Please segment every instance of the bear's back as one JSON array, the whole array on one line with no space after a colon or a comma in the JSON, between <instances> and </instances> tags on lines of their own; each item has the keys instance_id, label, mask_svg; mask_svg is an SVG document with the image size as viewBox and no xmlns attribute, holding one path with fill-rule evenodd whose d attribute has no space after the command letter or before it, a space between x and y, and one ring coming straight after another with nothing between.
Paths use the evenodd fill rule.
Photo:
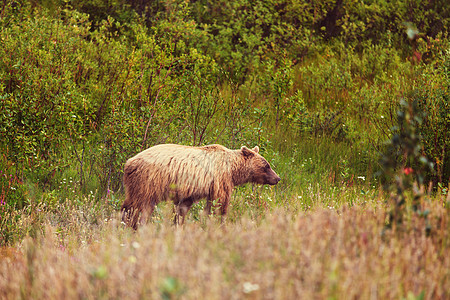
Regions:
<instances>
[{"instance_id":1,"label":"bear's back","mask_svg":"<svg viewBox=\"0 0 450 300\"><path fill-rule=\"evenodd\" d=\"M199 147L195 147L173 144L161 144L149 148L132 157L127 164L140 161L147 165L164 172L168 171L172 178L182 178L186 180L188 174L200 176L213 177L217 176L216 172L227 173L230 171L230 165L234 152L221 145L210 145Z\"/></svg>"},{"instance_id":2,"label":"bear's back","mask_svg":"<svg viewBox=\"0 0 450 300\"><path fill-rule=\"evenodd\" d=\"M200 159L209 157L212 158L218 158L222 157L227 152L232 152L229 149L221 145L215 144L198 147L187 146L183 145L173 144L160 144L149 148L137 154L134 158L141 158L147 161L157 162L166 162L174 158L183 159L191 159L195 158Z\"/></svg>"}]
</instances>

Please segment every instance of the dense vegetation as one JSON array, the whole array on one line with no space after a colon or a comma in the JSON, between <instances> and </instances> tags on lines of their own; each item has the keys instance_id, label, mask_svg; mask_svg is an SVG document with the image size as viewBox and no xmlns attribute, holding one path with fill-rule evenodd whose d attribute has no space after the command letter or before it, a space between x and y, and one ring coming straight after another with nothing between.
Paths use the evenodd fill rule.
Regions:
<instances>
[{"instance_id":1,"label":"dense vegetation","mask_svg":"<svg viewBox=\"0 0 450 300\"><path fill-rule=\"evenodd\" d=\"M359 247L349 244L351 231L339 231L324 249L344 248L353 253L348 259L360 263L359 251L369 250L367 259L377 255L385 236L396 249L427 252L426 262L433 264L448 256L448 181L450 180L450 6L444 0L379 1L326 0L326 1L238 0L238 1L55 0L7 1L0 5L0 243L3 246L17 246L0 257L13 258L27 276L6 267L0 285L5 292L2 297L45 297L36 282L47 273L31 275L31 270L42 268L36 257L59 258L57 251L67 251L78 258L89 252L93 259L84 260L89 271L77 269L74 263L64 280L72 282L73 278L93 281L85 294L74 291L72 297L124 296L113 286L122 280L102 281L114 263L110 261L96 262L94 256L103 252L98 240L112 245L129 244L135 238L147 251L163 246L162 256L169 260L179 233L167 224L169 203L160 206L148 228L135 235L113 222L123 200L122 172L126 158L157 143L180 143L186 145L222 144L230 148L257 145L283 180L275 187L246 186L236 189L226 224L230 232L210 220L205 220L201 213L203 202L194 206L189 216L189 225L180 230L180 235L192 230L187 239L203 239L210 235L216 242L206 242L205 257L193 265L202 276L227 282L223 289L256 280L243 278L243 271L258 276L264 274L255 291L272 299L308 292L313 298L349 295L352 287L368 297L373 288L365 281L357 286L346 283L358 279L359 272L342 278L357 267L346 264L345 253L325 255L325 260L313 268L309 265L297 273L284 273L283 264L297 259L295 247L319 247L310 240L302 244L286 232L304 226L311 236L329 236L329 230L315 232L305 219L311 218L320 228L323 216L326 224L361 227L361 235L354 235ZM189 288L186 274L177 276L176 260L186 260L187 256L177 256L167 268L154 267L158 273L147 285L141 281L134 283L139 291L128 295L134 298L161 295L162 299L184 295L194 299L199 292ZM440 283L428 279L417 283L413 277L403 280L404 289L382 288L378 297L448 297L450 261L442 260L442 268L434 272ZM258 251L258 263L249 263L234 275L239 262L250 258L232 239L234 235L249 243L263 234L261 243L281 255L275 261ZM404 272L410 261L392 261L387 258L394 253L379 251L383 267L374 266L361 272L364 274L375 271L373 280L393 280L397 266ZM133 248L106 251L114 260L144 258ZM217 285L200 288L212 295L219 291L226 298L242 298L242 291L217 289ZM280 282L269 284L269 269L293 280L287 280L284 292ZM288 245L287 252L270 243L270 235L279 236ZM303 290L296 285L301 281L307 287L308 266L317 271L311 278L311 290ZM394 272L380 279L387 265L395 264ZM5 291L6 281L15 279L18 287ZM218 265L219 276L201 270ZM154 244L146 242L145 234L155 238ZM399 237L389 231L390 228L403 232ZM49 296L58 298L61 291ZM28 236L40 247L24 238Z\"/></svg>"}]
</instances>

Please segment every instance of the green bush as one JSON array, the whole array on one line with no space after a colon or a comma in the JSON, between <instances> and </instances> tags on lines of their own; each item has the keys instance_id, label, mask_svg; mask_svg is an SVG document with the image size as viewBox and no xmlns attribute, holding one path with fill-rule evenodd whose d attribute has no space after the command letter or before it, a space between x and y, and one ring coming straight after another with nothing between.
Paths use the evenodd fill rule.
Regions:
<instances>
[{"instance_id":1,"label":"green bush","mask_svg":"<svg viewBox=\"0 0 450 300\"><path fill-rule=\"evenodd\" d=\"M55 19L44 11L16 24L3 28L0 34L4 46L1 50L0 72L1 76L1 123L2 143L9 160L20 166L25 174L18 174L19 178L29 177L40 183L42 188L53 188L58 184L54 174L63 174L66 168L75 166L78 172L79 187L87 192L86 184L95 177L99 178L101 192L120 188L122 166L127 157L153 144L167 140L181 142L174 133L185 126L188 120L179 118L184 108L184 99L174 97L174 91L180 87L180 77L188 71L201 78L215 78L216 67L213 61L191 48L179 46L181 42L175 39L181 23L171 33L167 31L169 22L149 30L137 21L130 24L130 39L115 36L111 27L120 28L121 24L110 18L104 20L96 30L92 31L88 16L74 11L64 10L64 20ZM187 31L196 29L191 27L183 27Z\"/></svg>"}]
</instances>

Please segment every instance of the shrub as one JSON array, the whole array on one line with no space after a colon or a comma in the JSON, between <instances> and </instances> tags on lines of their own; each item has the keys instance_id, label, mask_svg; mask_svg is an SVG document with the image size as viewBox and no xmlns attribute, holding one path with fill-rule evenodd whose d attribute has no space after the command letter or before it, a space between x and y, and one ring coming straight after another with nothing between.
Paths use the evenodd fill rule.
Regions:
<instances>
[{"instance_id":1,"label":"shrub","mask_svg":"<svg viewBox=\"0 0 450 300\"><path fill-rule=\"evenodd\" d=\"M397 115L397 126L392 128L392 137L387 145L385 154L382 156L381 163L386 180L384 184L384 188L389 194L389 203L391 207L389 214L388 227L402 227L405 216L410 208L415 213L426 218L426 213L421 212L421 201L425 191L425 178L427 174L433 170L433 165L423 154L422 137L420 133L420 127L423 121L424 116L424 112L420 110L417 101L407 102L402 99ZM429 231L428 225L425 229Z\"/></svg>"}]
</instances>

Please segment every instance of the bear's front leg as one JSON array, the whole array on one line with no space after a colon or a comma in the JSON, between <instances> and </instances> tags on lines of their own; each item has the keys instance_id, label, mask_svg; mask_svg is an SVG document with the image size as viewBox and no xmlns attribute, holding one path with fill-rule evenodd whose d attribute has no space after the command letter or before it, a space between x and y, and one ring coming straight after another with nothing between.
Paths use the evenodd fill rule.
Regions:
<instances>
[{"instance_id":1,"label":"bear's front leg","mask_svg":"<svg viewBox=\"0 0 450 300\"><path fill-rule=\"evenodd\" d=\"M228 208L231 197L232 187L227 185L223 185L218 188L212 193L212 197L208 197L206 205L204 210L207 215L211 215L211 209L214 214L220 214L222 217L222 222L227 212Z\"/></svg>"},{"instance_id":2,"label":"bear's front leg","mask_svg":"<svg viewBox=\"0 0 450 300\"><path fill-rule=\"evenodd\" d=\"M174 224L176 225L180 225L184 224L186 214L187 214L194 202L192 198L188 198L181 200L176 206L176 210L174 218Z\"/></svg>"}]
</instances>

